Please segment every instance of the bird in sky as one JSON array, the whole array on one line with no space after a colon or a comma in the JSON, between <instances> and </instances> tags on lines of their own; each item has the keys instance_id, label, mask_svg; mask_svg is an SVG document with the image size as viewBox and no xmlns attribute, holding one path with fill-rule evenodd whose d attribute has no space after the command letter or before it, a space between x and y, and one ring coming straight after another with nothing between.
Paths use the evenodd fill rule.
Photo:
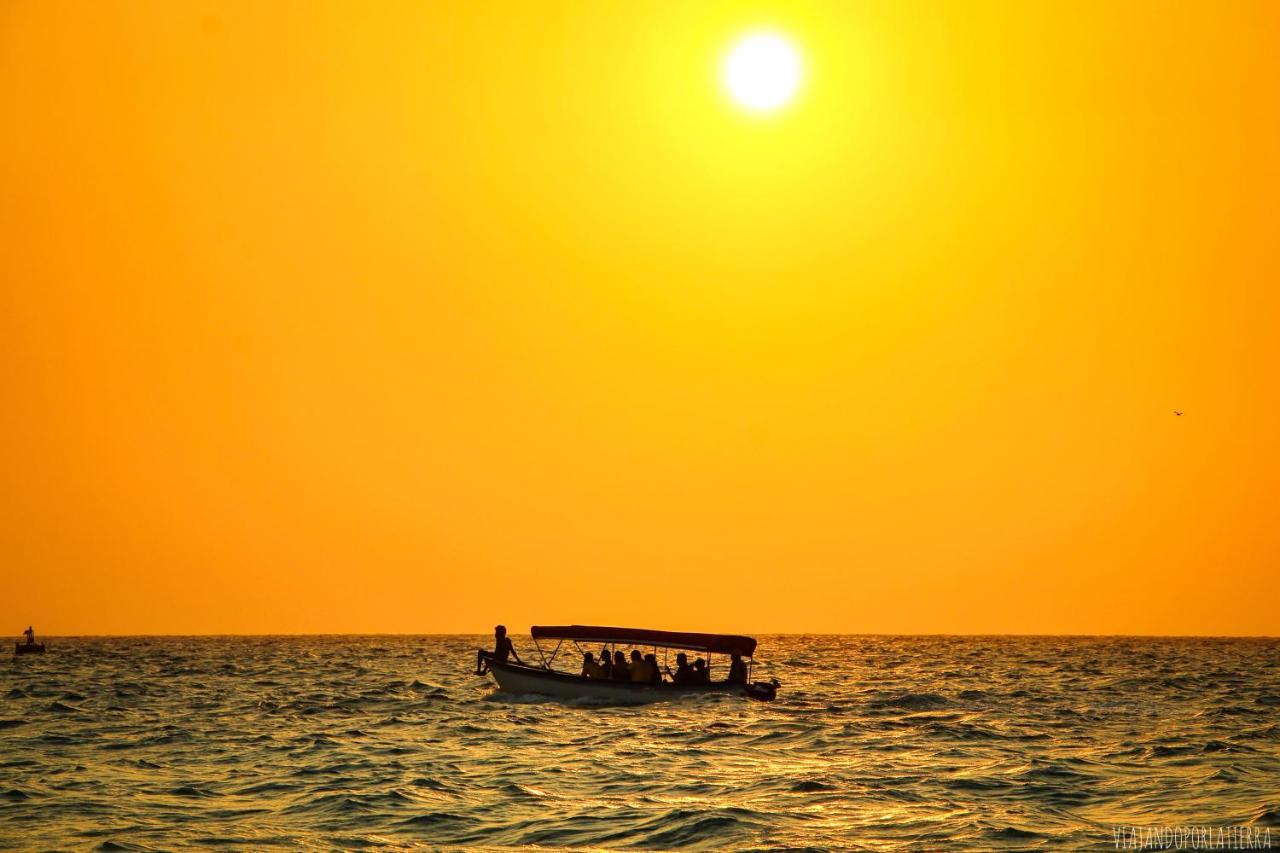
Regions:
<instances>
[{"instance_id":1,"label":"bird in sky","mask_svg":"<svg viewBox=\"0 0 1280 853\"><path fill-rule=\"evenodd\" d=\"M1176 415L1174 416L1179 416L1179 417L1183 415L1183 412L1179 410L1175 410L1172 412Z\"/></svg>"}]
</instances>

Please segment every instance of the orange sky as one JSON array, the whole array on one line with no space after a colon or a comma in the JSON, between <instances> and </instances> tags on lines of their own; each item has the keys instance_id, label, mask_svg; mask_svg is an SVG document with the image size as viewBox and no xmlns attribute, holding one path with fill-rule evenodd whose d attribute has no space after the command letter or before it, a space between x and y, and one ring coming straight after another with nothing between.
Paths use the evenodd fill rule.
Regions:
<instances>
[{"instance_id":1,"label":"orange sky","mask_svg":"<svg viewBox=\"0 0 1280 853\"><path fill-rule=\"evenodd\" d=\"M10 3L0 6L0 539L0 631L62 633L465 632L571 621L744 631L1280 634L1280 390L1280 97L1280 13L1272 2L707 4L323 3ZM801 96L779 114L748 116L728 101L716 71L733 39L764 25L788 35L805 58Z\"/></svg>"}]
</instances>

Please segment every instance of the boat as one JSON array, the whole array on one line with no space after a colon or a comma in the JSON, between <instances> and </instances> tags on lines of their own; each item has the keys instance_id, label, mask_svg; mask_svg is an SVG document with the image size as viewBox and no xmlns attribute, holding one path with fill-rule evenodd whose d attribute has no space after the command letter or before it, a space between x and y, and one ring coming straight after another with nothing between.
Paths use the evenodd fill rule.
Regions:
<instances>
[{"instance_id":1,"label":"boat","mask_svg":"<svg viewBox=\"0 0 1280 853\"><path fill-rule=\"evenodd\" d=\"M781 682L775 680L751 682L750 675L757 640L748 636L694 633L619 627L571 625L567 626L532 626L531 633L541 663L535 664L497 660L492 652L480 650L478 675L491 674L501 691L510 694L537 694L563 699L589 699L620 704L636 704L694 695L717 694L738 695L762 701L773 701ZM635 649L672 650L691 651L707 655L711 680L697 683L644 683L584 677L577 673L552 668L567 640L578 652L576 663L581 660L584 644L609 646L612 652L620 648ZM747 664L747 683L714 679L713 654L739 654ZM542 641L556 642L549 655L543 648Z\"/></svg>"},{"instance_id":2,"label":"boat","mask_svg":"<svg viewBox=\"0 0 1280 853\"><path fill-rule=\"evenodd\" d=\"M28 627L23 633L25 640L15 642L15 655L34 654L43 654L45 651L45 644L35 642L35 633L32 627Z\"/></svg>"}]
</instances>

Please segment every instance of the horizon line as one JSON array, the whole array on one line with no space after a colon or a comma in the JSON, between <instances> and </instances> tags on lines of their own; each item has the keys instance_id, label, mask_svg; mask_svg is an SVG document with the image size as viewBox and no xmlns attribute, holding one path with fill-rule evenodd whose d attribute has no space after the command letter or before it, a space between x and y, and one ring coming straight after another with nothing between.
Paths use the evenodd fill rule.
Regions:
<instances>
[{"instance_id":1,"label":"horizon line","mask_svg":"<svg viewBox=\"0 0 1280 853\"><path fill-rule=\"evenodd\" d=\"M1102 639L1120 638L1135 639L1242 639L1273 640L1280 639L1280 635L1268 634L1140 634L1110 633L1063 633L979 632L968 633L948 632L929 632L907 633L902 632L760 631L746 634L757 637L773 636L790 637L802 636L823 637L886 637L919 638L947 637L966 638L1079 638ZM489 636L490 632L358 632L327 632L187 633L39 633L38 637L71 639L116 638L236 638L307 637L456 637ZM528 632L508 631L511 636L529 636ZM734 632L704 632L715 634L738 633Z\"/></svg>"}]
</instances>

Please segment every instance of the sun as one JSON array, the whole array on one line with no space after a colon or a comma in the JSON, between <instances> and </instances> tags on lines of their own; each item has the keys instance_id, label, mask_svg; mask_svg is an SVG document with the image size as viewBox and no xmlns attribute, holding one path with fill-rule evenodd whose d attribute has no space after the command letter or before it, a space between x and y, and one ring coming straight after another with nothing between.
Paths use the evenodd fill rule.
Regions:
<instances>
[{"instance_id":1,"label":"sun","mask_svg":"<svg viewBox=\"0 0 1280 853\"><path fill-rule=\"evenodd\" d=\"M792 99L800 81L802 68L798 54L787 40L775 34L756 34L741 39L730 52L724 68L725 81L731 94L738 103L752 111L769 111L782 106Z\"/></svg>"}]
</instances>

